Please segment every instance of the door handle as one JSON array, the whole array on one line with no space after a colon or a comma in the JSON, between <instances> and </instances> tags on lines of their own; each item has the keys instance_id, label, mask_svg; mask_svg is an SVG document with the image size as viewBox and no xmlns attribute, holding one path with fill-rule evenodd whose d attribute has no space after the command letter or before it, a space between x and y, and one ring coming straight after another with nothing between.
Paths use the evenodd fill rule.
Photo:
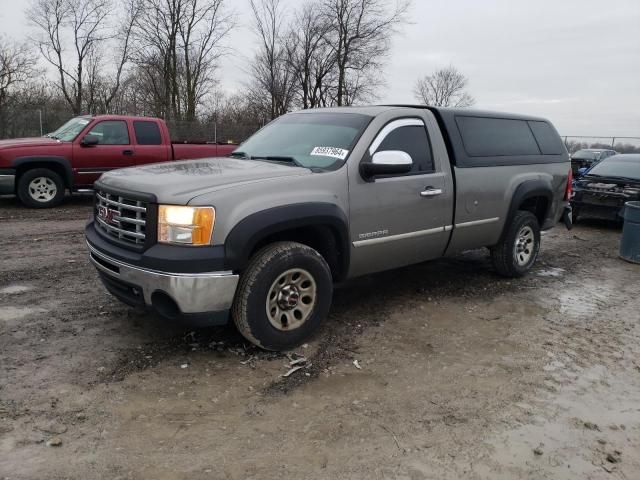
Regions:
<instances>
[{"instance_id":1,"label":"door handle","mask_svg":"<svg viewBox=\"0 0 640 480\"><path fill-rule=\"evenodd\" d=\"M123 155L127 155L130 156L134 154L134 151L132 150L126 149L128 150L123 150Z\"/></svg>"},{"instance_id":2,"label":"door handle","mask_svg":"<svg viewBox=\"0 0 640 480\"><path fill-rule=\"evenodd\" d=\"M420 193L421 198L422 197L431 197L439 195L443 194L443 190L439 188L427 187Z\"/></svg>"}]
</instances>

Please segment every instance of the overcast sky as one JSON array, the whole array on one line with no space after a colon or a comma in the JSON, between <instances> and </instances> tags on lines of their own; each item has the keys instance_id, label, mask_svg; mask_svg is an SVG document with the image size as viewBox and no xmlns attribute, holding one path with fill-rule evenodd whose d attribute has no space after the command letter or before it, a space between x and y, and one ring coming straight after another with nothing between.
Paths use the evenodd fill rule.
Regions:
<instances>
[{"instance_id":1,"label":"overcast sky","mask_svg":"<svg viewBox=\"0 0 640 480\"><path fill-rule=\"evenodd\" d=\"M410 16L412 23L403 27L395 39L383 73L388 85L381 93L378 103L414 103L412 90L417 77L452 64L469 77L469 91L477 100L476 107L533 114L551 118L562 135L640 136L640 0L414 0ZM238 23L227 42L235 51L224 60L218 75L223 90L230 92L240 88L256 39L249 26L251 21L247 0L228 0L228 6L237 12ZM29 0L0 0L0 32L14 39L27 38L28 26L23 13ZM293 6L297 0L286 0Z\"/></svg>"}]
</instances>

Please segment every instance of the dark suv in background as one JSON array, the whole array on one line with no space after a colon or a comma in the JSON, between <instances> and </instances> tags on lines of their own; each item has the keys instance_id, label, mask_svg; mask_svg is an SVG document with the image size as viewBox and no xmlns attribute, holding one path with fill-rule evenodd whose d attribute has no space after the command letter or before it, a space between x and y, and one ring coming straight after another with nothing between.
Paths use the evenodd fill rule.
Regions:
<instances>
[{"instance_id":1,"label":"dark suv in background","mask_svg":"<svg viewBox=\"0 0 640 480\"><path fill-rule=\"evenodd\" d=\"M608 149L581 149L571 155L571 164L573 176L576 177L580 175L580 169L591 167L602 160L618 153L614 150Z\"/></svg>"},{"instance_id":2,"label":"dark suv in background","mask_svg":"<svg viewBox=\"0 0 640 480\"><path fill-rule=\"evenodd\" d=\"M572 202L573 212L573 222L577 221L579 216L585 216L621 222L623 209L626 202L640 200L640 154L618 154L605 159L594 166L582 177L575 182Z\"/></svg>"}]
</instances>

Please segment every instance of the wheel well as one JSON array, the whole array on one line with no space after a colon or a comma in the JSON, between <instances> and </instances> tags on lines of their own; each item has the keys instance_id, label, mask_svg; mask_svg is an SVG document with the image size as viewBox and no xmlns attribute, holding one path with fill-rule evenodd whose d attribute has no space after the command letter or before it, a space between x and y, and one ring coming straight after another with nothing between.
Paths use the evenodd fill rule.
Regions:
<instances>
[{"instance_id":1,"label":"wheel well","mask_svg":"<svg viewBox=\"0 0 640 480\"><path fill-rule=\"evenodd\" d=\"M339 234L335 228L329 225L310 225L281 231L269 235L257 242L250 254L251 258L257 251L269 244L279 241L294 241L308 246L319 252L328 264L334 281L338 281L346 276L346 256L348 252L345 252Z\"/></svg>"},{"instance_id":2,"label":"wheel well","mask_svg":"<svg viewBox=\"0 0 640 480\"><path fill-rule=\"evenodd\" d=\"M22 164L16 167L16 185L19 180L21 176L30 170L38 168L43 168L48 169L55 172L60 176L66 188L71 188L67 174L67 173L63 165L57 163L44 161L42 162L31 162Z\"/></svg>"},{"instance_id":3,"label":"wheel well","mask_svg":"<svg viewBox=\"0 0 640 480\"><path fill-rule=\"evenodd\" d=\"M546 217L548 211L549 205L549 201L546 197L542 196L535 196L526 199L519 205L518 210L522 210L529 211L534 214L537 218L540 226L542 227Z\"/></svg>"}]
</instances>

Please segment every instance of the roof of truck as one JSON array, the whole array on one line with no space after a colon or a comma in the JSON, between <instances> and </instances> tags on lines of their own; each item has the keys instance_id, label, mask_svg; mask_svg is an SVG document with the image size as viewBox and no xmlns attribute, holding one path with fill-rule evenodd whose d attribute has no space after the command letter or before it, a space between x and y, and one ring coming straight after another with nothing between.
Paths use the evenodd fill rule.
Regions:
<instances>
[{"instance_id":1,"label":"roof of truck","mask_svg":"<svg viewBox=\"0 0 640 480\"><path fill-rule=\"evenodd\" d=\"M320 111L328 113L346 112L372 116L376 116L384 112L398 108L417 109L427 109L433 112L437 112L443 116L454 116L457 114L463 114L469 116L477 116L498 118L540 121L546 121L546 119L534 116L511 113L484 110L467 108L436 107L426 105L410 104L390 104L388 105L354 106L319 108L305 110L301 110L293 113L311 113Z\"/></svg>"}]
</instances>

